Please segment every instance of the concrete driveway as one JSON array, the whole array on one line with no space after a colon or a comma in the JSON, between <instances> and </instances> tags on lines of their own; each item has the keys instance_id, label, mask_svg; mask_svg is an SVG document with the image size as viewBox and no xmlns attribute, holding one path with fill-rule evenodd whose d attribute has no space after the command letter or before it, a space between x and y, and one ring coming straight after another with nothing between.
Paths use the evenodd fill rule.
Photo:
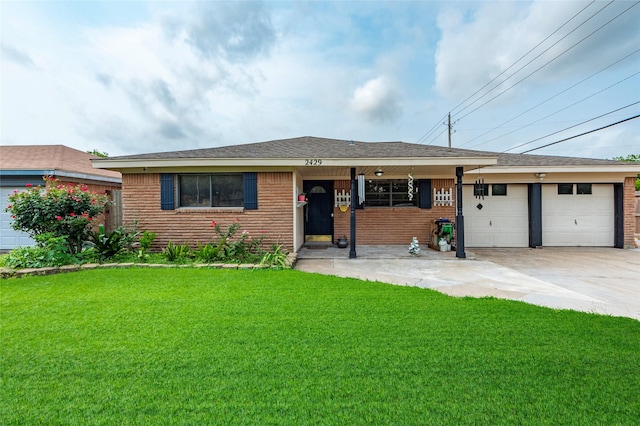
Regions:
<instances>
[{"instance_id":1,"label":"concrete driveway","mask_svg":"<svg viewBox=\"0 0 640 426\"><path fill-rule=\"evenodd\" d=\"M410 257L405 246L362 246L359 250L357 259L347 259L345 252L301 251L295 269L304 271L434 289L451 296L492 297L516 300L552 308L567 309L640 319L640 249L626 250L602 248L487 249L467 249L467 259L456 259L453 252L442 253L427 249L418 257Z\"/></svg>"}]
</instances>

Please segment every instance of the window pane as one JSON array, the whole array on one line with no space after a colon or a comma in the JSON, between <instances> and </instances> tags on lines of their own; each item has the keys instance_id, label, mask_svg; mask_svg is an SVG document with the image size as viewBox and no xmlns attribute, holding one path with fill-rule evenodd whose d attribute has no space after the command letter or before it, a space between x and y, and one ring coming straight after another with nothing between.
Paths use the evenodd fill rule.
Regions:
<instances>
[{"instance_id":1,"label":"window pane","mask_svg":"<svg viewBox=\"0 0 640 426\"><path fill-rule=\"evenodd\" d=\"M379 207L380 206L390 206L390 182L387 180L367 180L365 186L365 206Z\"/></svg>"},{"instance_id":2,"label":"window pane","mask_svg":"<svg viewBox=\"0 0 640 426\"><path fill-rule=\"evenodd\" d=\"M506 196L507 194L507 185L505 184L493 184L492 187L492 196Z\"/></svg>"},{"instance_id":3,"label":"window pane","mask_svg":"<svg viewBox=\"0 0 640 426\"><path fill-rule=\"evenodd\" d=\"M573 184L558 184L558 194L561 195L572 195L573 193Z\"/></svg>"},{"instance_id":4,"label":"window pane","mask_svg":"<svg viewBox=\"0 0 640 426\"><path fill-rule=\"evenodd\" d=\"M374 207L387 207L394 206L398 207L407 206L418 206L418 197L415 191L416 186L414 181L414 195L412 200L409 200L408 189L408 180L368 180L365 184L365 206Z\"/></svg>"},{"instance_id":5,"label":"window pane","mask_svg":"<svg viewBox=\"0 0 640 426\"><path fill-rule=\"evenodd\" d=\"M577 194L583 194L588 195L592 194L592 184L577 184L576 186L576 190Z\"/></svg>"},{"instance_id":6,"label":"window pane","mask_svg":"<svg viewBox=\"0 0 640 426\"><path fill-rule=\"evenodd\" d=\"M214 174L212 177L213 199L212 207L241 207L244 205L243 198L243 178L242 174Z\"/></svg>"},{"instance_id":7,"label":"window pane","mask_svg":"<svg viewBox=\"0 0 640 426\"><path fill-rule=\"evenodd\" d=\"M409 200L408 189L408 180L393 180L392 183L391 205L396 207L411 206L417 205L417 196L415 193L412 201Z\"/></svg>"},{"instance_id":8,"label":"window pane","mask_svg":"<svg viewBox=\"0 0 640 426\"><path fill-rule=\"evenodd\" d=\"M210 188L210 175L183 175L179 177L180 206L185 207L209 207L211 199Z\"/></svg>"}]
</instances>

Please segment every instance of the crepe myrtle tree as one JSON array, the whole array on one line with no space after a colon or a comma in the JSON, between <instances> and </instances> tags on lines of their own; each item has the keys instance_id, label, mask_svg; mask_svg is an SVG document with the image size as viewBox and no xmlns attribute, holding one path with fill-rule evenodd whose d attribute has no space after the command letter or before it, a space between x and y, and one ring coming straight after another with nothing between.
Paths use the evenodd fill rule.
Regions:
<instances>
[{"instance_id":1,"label":"crepe myrtle tree","mask_svg":"<svg viewBox=\"0 0 640 426\"><path fill-rule=\"evenodd\" d=\"M28 184L25 191L15 191L9 195L9 204L6 209L12 216L12 227L16 230L26 232L34 238L40 235L48 233L55 237L65 237L71 254L79 253L90 229L93 219L104 211L109 202L108 195L90 192L86 186L70 183L65 184L52 177L45 177L46 187Z\"/></svg>"}]
</instances>

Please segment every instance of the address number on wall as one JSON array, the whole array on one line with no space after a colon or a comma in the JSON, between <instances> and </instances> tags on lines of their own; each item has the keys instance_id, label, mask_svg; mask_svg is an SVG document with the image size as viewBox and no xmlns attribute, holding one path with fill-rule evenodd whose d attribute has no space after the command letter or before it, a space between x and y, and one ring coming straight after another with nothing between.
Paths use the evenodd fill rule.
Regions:
<instances>
[{"instance_id":1,"label":"address number on wall","mask_svg":"<svg viewBox=\"0 0 640 426\"><path fill-rule=\"evenodd\" d=\"M318 166L322 165L322 159L305 159L305 165L308 166Z\"/></svg>"}]
</instances>

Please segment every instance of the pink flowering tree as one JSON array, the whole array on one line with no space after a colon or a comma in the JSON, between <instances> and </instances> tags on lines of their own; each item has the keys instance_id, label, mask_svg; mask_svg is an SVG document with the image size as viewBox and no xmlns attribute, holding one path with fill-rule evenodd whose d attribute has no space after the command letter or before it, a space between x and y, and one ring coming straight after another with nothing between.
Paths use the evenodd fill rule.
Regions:
<instances>
[{"instance_id":1,"label":"pink flowering tree","mask_svg":"<svg viewBox=\"0 0 640 426\"><path fill-rule=\"evenodd\" d=\"M65 184L52 177L45 177L47 187L28 185L25 191L15 191L9 197L9 204L6 210L11 213L13 221L11 226L16 230L27 232L34 238L44 234L50 234L55 237L65 237L71 254L78 253L82 250L82 244L86 239L94 218L104 212L109 200L106 195L90 192L85 185Z\"/></svg>"}]
</instances>

